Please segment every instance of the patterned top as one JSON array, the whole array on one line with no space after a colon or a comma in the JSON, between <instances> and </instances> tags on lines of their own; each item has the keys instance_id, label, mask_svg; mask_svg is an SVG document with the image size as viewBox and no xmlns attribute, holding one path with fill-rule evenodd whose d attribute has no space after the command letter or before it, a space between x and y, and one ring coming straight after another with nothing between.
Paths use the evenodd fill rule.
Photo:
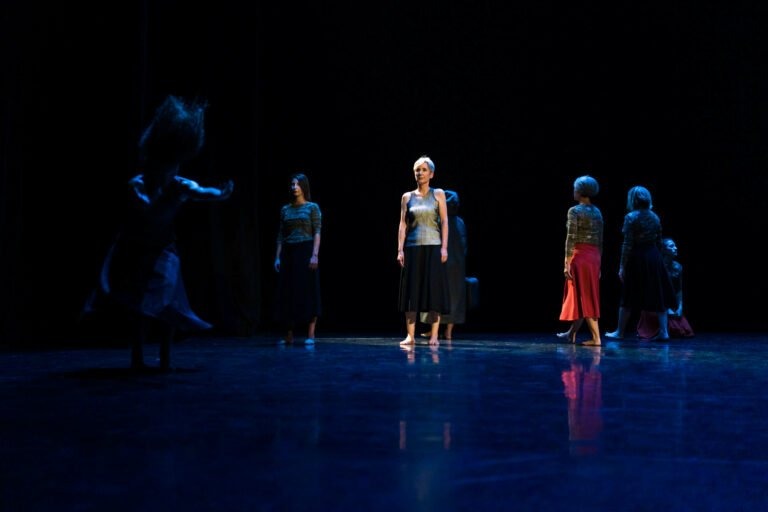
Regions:
<instances>
[{"instance_id":1,"label":"patterned top","mask_svg":"<svg viewBox=\"0 0 768 512\"><path fill-rule=\"evenodd\" d=\"M649 209L640 209L631 211L625 215L622 231L623 235L623 241L621 253L621 268L625 267L630 254L635 246L643 244L654 243L661 247L661 223L659 218L654 212Z\"/></svg>"},{"instance_id":2,"label":"patterned top","mask_svg":"<svg viewBox=\"0 0 768 512\"><path fill-rule=\"evenodd\" d=\"M567 220L567 233L565 245L565 253L566 257L572 256L576 244L583 243L594 245L598 247L602 253L603 243L603 220L601 212L595 205L578 204L568 209Z\"/></svg>"},{"instance_id":3,"label":"patterned top","mask_svg":"<svg viewBox=\"0 0 768 512\"><path fill-rule=\"evenodd\" d=\"M320 234L321 230L321 222L322 216L318 204L311 202L306 202L300 205L287 204L282 207L280 214L280 224L277 239L278 243L297 243L313 240L315 234Z\"/></svg>"},{"instance_id":4,"label":"patterned top","mask_svg":"<svg viewBox=\"0 0 768 512\"><path fill-rule=\"evenodd\" d=\"M430 188L428 193L422 197L418 196L414 193L411 193L407 205L407 231L405 243L405 247L424 245L442 245L442 241L440 227L439 204L434 194L434 189Z\"/></svg>"}]
</instances>

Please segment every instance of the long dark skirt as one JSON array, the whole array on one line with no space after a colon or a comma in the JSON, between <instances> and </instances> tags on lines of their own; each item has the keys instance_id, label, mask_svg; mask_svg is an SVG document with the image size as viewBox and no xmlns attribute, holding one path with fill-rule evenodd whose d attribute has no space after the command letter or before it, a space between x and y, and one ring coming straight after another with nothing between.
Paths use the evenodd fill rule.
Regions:
<instances>
[{"instance_id":1,"label":"long dark skirt","mask_svg":"<svg viewBox=\"0 0 768 512\"><path fill-rule=\"evenodd\" d=\"M638 244L629 256L624 272L624 280L622 288L620 306L637 311L642 310L658 312L677 308L676 294L659 249L654 243Z\"/></svg>"},{"instance_id":2,"label":"long dark skirt","mask_svg":"<svg viewBox=\"0 0 768 512\"><path fill-rule=\"evenodd\" d=\"M275 310L275 320L286 326L309 323L313 318L321 316L322 311L321 304L319 269L311 270L309 266L313 250L313 241L283 244L280 257L281 263L280 270L278 274Z\"/></svg>"},{"instance_id":3,"label":"long dark skirt","mask_svg":"<svg viewBox=\"0 0 768 512\"><path fill-rule=\"evenodd\" d=\"M405 265L401 270L399 300L399 311L404 312L429 312L433 311L443 314L450 314L450 296L446 265L441 262L440 246L435 245L417 246L406 247L404 251L405 259Z\"/></svg>"}]
</instances>

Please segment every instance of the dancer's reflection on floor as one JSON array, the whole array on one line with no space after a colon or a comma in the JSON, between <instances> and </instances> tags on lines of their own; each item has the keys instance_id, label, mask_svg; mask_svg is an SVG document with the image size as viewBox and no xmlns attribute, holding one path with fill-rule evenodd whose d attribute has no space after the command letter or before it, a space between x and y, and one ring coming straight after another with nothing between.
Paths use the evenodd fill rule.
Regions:
<instances>
[{"instance_id":1,"label":"dancer's reflection on floor","mask_svg":"<svg viewBox=\"0 0 768 512\"><path fill-rule=\"evenodd\" d=\"M400 415L397 425L397 444L400 455L400 474L422 509L437 510L451 510L455 504L454 488L450 484L452 475L447 471L453 459L451 455L454 431L451 423L457 407L453 400L445 400L443 379L450 374L452 344L442 342L438 345L416 344L399 345L406 357L403 387L411 391L402 395Z\"/></svg>"},{"instance_id":2,"label":"dancer's reflection on floor","mask_svg":"<svg viewBox=\"0 0 768 512\"><path fill-rule=\"evenodd\" d=\"M428 350L421 350L420 353L423 360L427 355L433 364L440 364L440 347L432 345L428 347ZM409 364L414 364L416 361L416 351L417 349L415 345L401 345L400 348L406 355L407 360ZM442 348L451 351L452 347L450 340L445 341Z\"/></svg>"},{"instance_id":3,"label":"dancer's reflection on floor","mask_svg":"<svg viewBox=\"0 0 768 512\"><path fill-rule=\"evenodd\" d=\"M440 378L441 372L434 366L440 364L440 352L453 350L451 343L448 339L447 342L439 346L435 345L400 345L400 349L406 354L408 365L425 364L434 370L425 373L417 371L409 374L409 379L427 379ZM431 442L436 438L435 434L438 430L437 425L426 425L420 419L417 423L417 439L422 442L426 440ZM441 424L441 437L443 449L449 450L451 443L451 422L446 420ZM405 416L399 422L399 446L401 451L405 451L407 447L407 428L408 422Z\"/></svg>"},{"instance_id":4,"label":"dancer's reflection on floor","mask_svg":"<svg viewBox=\"0 0 768 512\"><path fill-rule=\"evenodd\" d=\"M600 347L587 349L591 356L591 361L585 364L578 359L575 347L570 358L570 369L562 371L562 379L564 386L564 392L568 402L568 418L570 451L572 455L584 456L597 454L600 450L600 437L603 427L602 410L602 386L601 373L599 368L600 358ZM583 354L583 349L579 349L578 354Z\"/></svg>"}]
</instances>

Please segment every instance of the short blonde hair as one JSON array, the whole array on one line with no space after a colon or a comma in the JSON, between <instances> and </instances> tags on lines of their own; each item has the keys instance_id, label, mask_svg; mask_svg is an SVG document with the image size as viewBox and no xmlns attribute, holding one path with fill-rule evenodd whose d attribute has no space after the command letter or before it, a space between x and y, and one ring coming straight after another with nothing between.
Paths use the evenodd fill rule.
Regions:
<instances>
[{"instance_id":1,"label":"short blonde hair","mask_svg":"<svg viewBox=\"0 0 768 512\"><path fill-rule=\"evenodd\" d=\"M426 163L431 171L434 172L435 170L435 165L431 158L425 155L423 155L416 160L413 166L413 170L414 170L419 166L424 163Z\"/></svg>"}]
</instances>

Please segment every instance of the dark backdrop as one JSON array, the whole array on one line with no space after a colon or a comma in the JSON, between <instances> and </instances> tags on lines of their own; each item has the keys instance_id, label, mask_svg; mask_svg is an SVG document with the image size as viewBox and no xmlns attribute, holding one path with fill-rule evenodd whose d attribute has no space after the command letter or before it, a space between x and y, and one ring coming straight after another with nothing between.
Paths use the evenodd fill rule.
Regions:
<instances>
[{"instance_id":1,"label":"dark backdrop","mask_svg":"<svg viewBox=\"0 0 768 512\"><path fill-rule=\"evenodd\" d=\"M403 319L396 306L399 271L395 258L399 195L413 187L412 162L426 152L436 161L435 186L458 190L469 235L468 272L481 280L481 307L469 313L468 331L558 331L566 211L572 204L572 179L588 172L603 186L595 201L606 219L602 328L615 328L621 226L628 187L641 183L650 189L666 235L676 238L684 266L685 310L695 330L764 330L764 271L767 104L765 6L749 5L678 7L659 2L621 2L609 7L538 2L468 2L465 7L436 2L255 2L212 2L205 6L166 0L98 8L13 0L3 4L3 108L0 207L3 340L9 344L85 335L79 314L115 228L117 194L135 170L136 137L153 109L167 93L205 97L210 103L205 153L182 173L206 183L233 177L237 191L229 203L190 205L179 219L179 242L189 295L195 309L223 334L250 335L271 331L272 262L279 207L286 201L289 174L305 171L325 217L320 259L325 311L317 332L403 333Z\"/></svg>"}]
</instances>

